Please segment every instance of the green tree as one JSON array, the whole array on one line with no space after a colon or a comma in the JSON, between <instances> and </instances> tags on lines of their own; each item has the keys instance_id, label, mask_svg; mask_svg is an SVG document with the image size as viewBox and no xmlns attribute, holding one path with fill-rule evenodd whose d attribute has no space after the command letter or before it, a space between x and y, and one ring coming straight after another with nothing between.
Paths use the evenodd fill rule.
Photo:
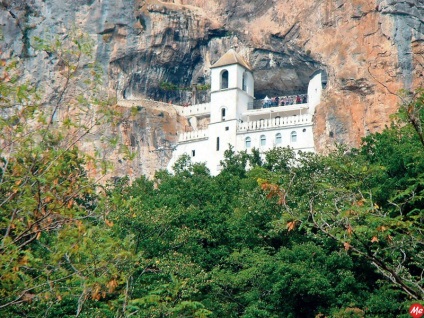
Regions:
<instances>
[{"instance_id":1,"label":"green tree","mask_svg":"<svg viewBox=\"0 0 424 318\"><path fill-rule=\"evenodd\" d=\"M424 299L422 274L424 264L422 223L423 219L423 181L423 145L421 141L421 124L417 122L422 119L423 96L419 95L415 100L402 108L397 118L402 120L381 132L366 137L360 151L341 148L327 156L312 155L299 157L296 163L285 173L281 174L279 180L264 187L270 197L280 198L283 217L277 226L287 231L304 230L314 237L319 237L323 234L335 240L347 251L366 259L381 274L391 283L413 299L420 300Z\"/></svg>"},{"instance_id":2,"label":"green tree","mask_svg":"<svg viewBox=\"0 0 424 318\"><path fill-rule=\"evenodd\" d=\"M283 182L288 179L297 193L307 195L309 189L295 182L294 167L298 176L307 179L308 174L321 168L325 170L328 162L313 154L301 154L296 162L292 150L284 149L283 154L297 164L301 162L304 166L302 172L299 166L281 163L282 169L276 169L265 161L247 171L242 160L235 153L228 158L222 173L215 177L211 177L205 166L191 163L188 156L181 158L174 168L174 174L164 171L158 172L154 181L141 178L129 186L124 180L111 188L108 197L109 206L104 211L120 230L122 237L130 235L136 238L136 252L142 255L141 267L134 273L128 306L130 314L151 317L168 316L257 317L298 317L308 315L363 316L367 310L377 316L383 313L380 306L384 301L403 302L402 296L377 280L382 279L364 259L340 249L332 240L314 233L314 229L304 225L300 231L294 231L302 224L298 221L288 224L281 220L282 207L289 202L290 196L277 185L267 182L266 178ZM385 307L388 313L395 315L399 313L399 305Z\"/></svg>"},{"instance_id":3,"label":"green tree","mask_svg":"<svg viewBox=\"0 0 424 318\"><path fill-rule=\"evenodd\" d=\"M20 61L2 61L0 76L3 80L0 84L0 231L1 235L0 250L0 310L3 317L42 315L36 310L44 310L46 316L65 316L71 313L52 310L66 304L72 304L72 315L80 315L84 308L92 308L87 304L116 295L118 299L125 294L125 286L136 260L129 251L133 239L129 236L120 241L116 240L105 215L96 210L99 194L96 183L88 176L85 168L88 163L98 165L96 159L80 151L77 144L101 123L111 119L107 104L100 96L101 75L91 60L92 44L85 34L73 29L68 35L68 40L64 42L57 39L50 41L34 40L34 46L47 53L60 70L60 87L56 94L45 95L29 83L22 83L24 71L20 69Z\"/></svg>"}]
</instances>

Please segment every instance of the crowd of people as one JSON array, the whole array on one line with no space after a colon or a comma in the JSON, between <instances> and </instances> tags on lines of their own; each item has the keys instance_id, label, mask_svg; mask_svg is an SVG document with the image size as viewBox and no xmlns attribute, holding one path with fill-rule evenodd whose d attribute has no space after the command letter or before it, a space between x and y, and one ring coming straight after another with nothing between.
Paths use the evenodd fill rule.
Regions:
<instances>
[{"instance_id":1,"label":"crowd of people","mask_svg":"<svg viewBox=\"0 0 424 318\"><path fill-rule=\"evenodd\" d=\"M281 97L277 96L272 98L268 98L266 97L263 101L263 108L282 106L290 105L307 103L307 95L305 94L300 94L302 95L297 95L283 96Z\"/></svg>"}]
</instances>

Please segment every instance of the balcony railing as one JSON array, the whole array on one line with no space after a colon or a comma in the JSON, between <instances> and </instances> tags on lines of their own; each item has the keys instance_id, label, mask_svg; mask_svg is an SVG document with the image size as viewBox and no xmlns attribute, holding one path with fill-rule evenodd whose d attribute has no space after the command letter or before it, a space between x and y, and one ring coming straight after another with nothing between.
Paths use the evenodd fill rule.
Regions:
<instances>
[{"instance_id":1,"label":"balcony railing","mask_svg":"<svg viewBox=\"0 0 424 318\"><path fill-rule=\"evenodd\" d=\"M301 94L299 95L294 95L284 96L276 98L265 99L255 100L252 102L248 103L248 110L267 108L282 106L287 106L301 104L306 104L307 102L307 95L305 94Z\"/></svg>"},{"instance_id":2,"label":"balcony railing","mask_svg":"<svg viewBox=\"0 0 424 318\"><path fill-rule=\"evenodd\" d=\"M208 130L195 130L193 131L182 133L179 135L179 142L183 142L186 141L199 139L208 138Z\"/></svg>"},{"instance_id":3,"label":"balcony railing","mask_svg":"<svg viewBox=\"0 0 424 318\"><path fill-rule=\"evenodd\" d=\"M282 127L295 125L308 124L312 123L312 117L309 113L304 115L293 116L285 117L280 117L247 122L239 123L237 131L240 132L259 130L265 130L269 128Z\"/></svg>"},{"instance_id":4,"label":"balcony railing","mask_svg":"<svg viewBox=\"0 0 424 318\"><path fill-rule=\"evenodd\" d=\"M184 107L182 106L178 107L178 110L179 114L186 117L193 116L207 115L210 114L210 103L206 103L202 104L198 104Z\"/></svg>"}]
</instances>

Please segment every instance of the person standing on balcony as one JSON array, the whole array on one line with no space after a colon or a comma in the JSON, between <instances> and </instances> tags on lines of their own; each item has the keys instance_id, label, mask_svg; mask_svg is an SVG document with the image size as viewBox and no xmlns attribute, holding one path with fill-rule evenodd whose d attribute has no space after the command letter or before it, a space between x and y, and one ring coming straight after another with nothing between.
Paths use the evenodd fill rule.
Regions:
<instances>
[{"instance_id":1,"label":"person standing on balcony","mask_svg":"<svg viewBox=\"0 0 424 318\"><path fill-rule=\"evenodd\" d=\"M300 104L301 103L301 99L299 95L297 95L296 98L296 104Z\"/></svg>"}]
</instances>

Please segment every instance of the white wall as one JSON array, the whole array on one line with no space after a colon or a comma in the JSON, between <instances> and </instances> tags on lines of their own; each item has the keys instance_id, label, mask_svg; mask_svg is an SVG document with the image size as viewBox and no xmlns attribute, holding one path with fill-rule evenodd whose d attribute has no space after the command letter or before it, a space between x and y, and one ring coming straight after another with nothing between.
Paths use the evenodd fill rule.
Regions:
<instances>
[{"instance_id":1,"label":"white wall","mask_svg":"<svg viewBox=\"0 0 424 318\"><path fill-rule=\"evenodd\" d=\"M192 162L196 162L200 163L203 162L207 162L210 156L208 149L208 138L203 139L191 141L189 142L179 143L177 147L173 153L173 155L168 165L168 170L172 171L171 167L175 164L176 160L184 154L190 155ZM192 156L193 149L195 152L195 157Z\"/></svg>"},{"instance_id":2,"label":"white wall","mask_svg":"<svg viewBox=\"0 0 424 318\"><path fill-rule=\"evenodd\" d=\"M277 146L280 147L285 147L289 146L295 150L310 151L314 151L314 142L313 138L312 123L307 125L287 127L277 129L251 132L241 133L237 135L237 151L251 150L252 148L256 148L262 151L266 151L271 149ZM276 134L281 132L282 138L282 144L276 144ZM251 147L246 149L245 143L246 136L251 138ZM260 139L261 135L265 135L266 139L266 146L261 146ZM291 134L294 130L297 134L297 138L296 142L292 142L291 138Z\"/></svg>"},{"instance_id":3,"label":"white wall","mask_svg":"<svg viewBox=\"0 0 424 318\"><path fill-rule=\"evenodd\" d=\"M235 123L228 123L229 130L225 132L225 124L218 123L214 125L209 125L209 138L188 142L180 143L174 152L173 157L168 166L169 171L179 156L185 153L191 157L192 162L200 163L204 162L210 170L212 175L217 175L220 171L220 162L224 157L224 153L229 143L234 146L235 151L242 151L246 150L250 152L252 148L256 148L263 152L267 151L275 147L285 147L289 146L295 150L308 151L314 151L314 144L312 127L312 123L305 125L298 126L284 127L277 129L249 132L236 134L236 127ZM276 144L276 134L281 132L282 138L282 144ZM251 146L248 148L245 147L245 137L251 137ZM220 136L220 148L218 152L216 149L216 137ZM266 138L266 142L265 146L261 146L260 138L263 134ZM292 141L291 134L294 130L297 134L297 138L295 142ZM193 157L193 149L196 155Z\"/></svg>"},{"instance_id":4,"label":"white wall","mask_svg":"<svg viewBox=\"0 0 424 318\"><path fill-rule=\"evenodd\" d=\"M308 98L309 110L310 114L314 114L315 110L315 107L320 103L322 92L322 78L321 71L313 76L308 85Z\"/></svg>"},{"instance_id":5,"label":"white wall","mask_svg":"<svg viewBox=\"0 0 424 318\"><path fill-rule=\"evenodd\" d=\"M227 90L222 90L218 92L211 93L211 106L210 123L221 122L221 109L226 107L226 114L225 119L228 120L235 119L237 114L236 109L235 101L237 100L237 89L225 89Z\"/></svg>"},{"instance_id":6,"label":"white wall","mask_svg":"<svg viewBox=\"0 0 424 318\"><path fill-rule=\"evenodd\" d=\"M213 68L211 70L211 92L213 92L221 90L221 75L224 70L227 70L229 75L228 78L228 88L234 88L241 87L241 80L239 85L238 86L239 82L239 74L237 70L238 66L238 64L233 64L231 65L224 66Z\"/></svg>"},{"instance_id":7,"label":"white wall","mask_svg":"<svg viewBox=\"0 0 424 318\"><path fill-rule=\"evenodd\" d=\"M246 93L251 96L253 97L254 95L254 80L253 75L249 70L248 72L247 70L242 72L246 74Z\"/></svg>"}]
</instances>

